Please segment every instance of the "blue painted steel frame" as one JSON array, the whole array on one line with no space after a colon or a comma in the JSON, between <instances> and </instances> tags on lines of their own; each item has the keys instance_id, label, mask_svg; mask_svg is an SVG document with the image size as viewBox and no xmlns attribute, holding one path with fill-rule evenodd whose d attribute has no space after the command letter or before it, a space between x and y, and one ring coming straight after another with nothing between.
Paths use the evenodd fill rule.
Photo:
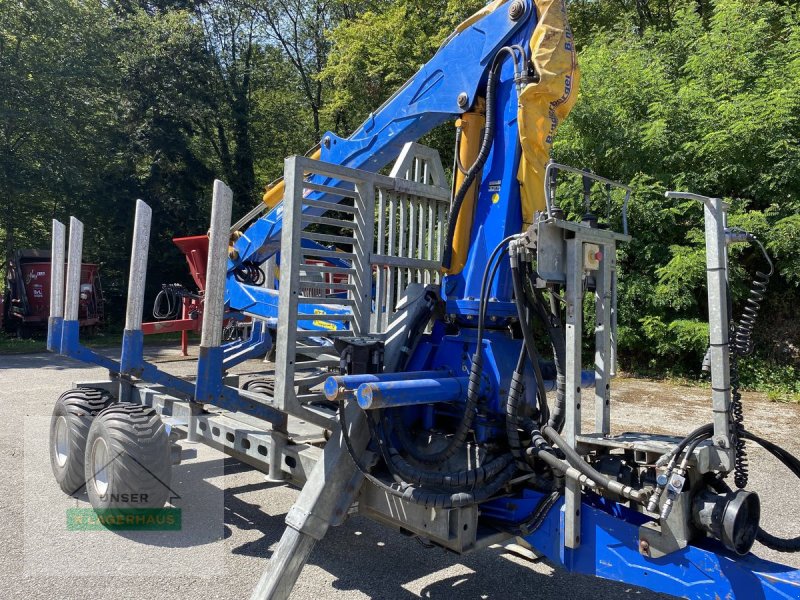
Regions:
<instances>
[{"instance_id":1,"label":"blue painted steel frame","mask_svg":"<svg viewBox=\"0 0 800 600\"><path fill-rule=\"evenodd\" d=\"M639 525L647 520L644 516L616 503L594 498L581 504L581 544L576 550L564 546L564 504L562 498L554 505L539 528L524 539L554 563L570 571L628 583L671 595L701 600L715 600L721 598L757 600L796 599L800 596L800 570L761 559L752 554L742 557L734 556L711 538L658 559L644 557L639 551ZM510 519L519 520L538 503L543 494L527 489L524 498L514 498L515 514L511 514L506 508L509 504L508 498L483 505L483 513L495 519L503 514Z\"/></svg>"},{"instance_id":2,"label":"blue painted steel frame","mask_svg":"<svg viewBox=\"0 0 800 600\"><path fill-rule=\"evenodd\" d=\"M78 360L108 369L112 374L138 378L166 388L196 402L213 404L225 410L244 412L272 423L284 423L284 415L268 405L250 400L240 395L237 390L223 383L223 371L261 351L266 351L269 336L255 327L256 342L250 345L246 352L242 352L241 343L236 343L211 349L201 349L196 384L162 371L143 359L143 335L141 331L126 330L123 334L122 351L120 362L104 356L82 345L79 340L79 321L65 321L51 318L48 333L48 349ZM55 345L55 340L60 340L59 346Z\"/></svg>"},{"instance_id":3,"label":"blue painted steel frame","mask_svg":"<svg viewBox=\"0 0 800 600\"><path fill-rule=\"evenodd\" d=\"M344 139L329 131L323 137L321 161L376 172L398 155L406 141L414 141L438 125L456 117L464 111L458 102L458 96L465 93L471 105L487 77L489 67L497 52L503 46L517 44L527 48L537 20L533 2L525 0L526 15L515 22L502 7L448 39L432 59L349 137ZM513 63L506 59L501 68L496 107L500 107L494 142L483 172L475 209L476 218L471 237L467 264L462 273L444 278L443 293L449 314L477 315L483 266L492 248L503 238L521 229L522 219L516 174L519 162L519 151ZM235 243L239 259L229 262L226 286L226 302L230 309L268 318L278 317L278 299L275 291L240 283L232 270L246 260L261 264L279 249L283 207L281 202L273 210L250 226ZM510 301L512 288L507 265L502 264L489 295L502 301L492 303L486 312L491 316L508 317L516 315L516 308ZM309 314L343 314L329 305L304 305ZM315 175L316 182L335 187L353 187L340 181ZM342 198L312 191L310 197L337 203ZM322 330L314 321L303 321L298 324L305 329ZM348 323L328 321L338 329L347 329ZM309 215L322 210L304 206ZM498 189L497 182L507 182Z\"/></svg>"}]
</instances>

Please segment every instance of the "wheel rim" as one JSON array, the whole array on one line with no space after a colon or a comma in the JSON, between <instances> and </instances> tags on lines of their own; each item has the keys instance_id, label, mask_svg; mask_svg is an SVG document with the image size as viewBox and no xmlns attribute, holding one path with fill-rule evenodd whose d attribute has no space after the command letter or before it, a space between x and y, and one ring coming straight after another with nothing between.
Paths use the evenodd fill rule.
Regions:
<instances>
[{"instance_id":1,"label":"wheel rim","mask_svg":"<svg viewBox=\"0 0 800 600\"><path fill-rule=\"evenodd\" d=\"M108 479L108 465L109 453L105 441L101 438L97 438L94 443L92 449L91 458L92 478L95 489L100 497L105 497L109 486Z\"/></svg>"},{"instance_id":2,"label":"wheel rim","mask_svg":"<svg viewBox=\"0 0 800 600\"><path fill-rule=\"evenodd\" d=\"M57 419L55 427L55 455L58 466L63 467L67 462L69 455L69 451L68 436L67 432L68 428L66 418L62 416Z\"/></svg>"}]
</instances>

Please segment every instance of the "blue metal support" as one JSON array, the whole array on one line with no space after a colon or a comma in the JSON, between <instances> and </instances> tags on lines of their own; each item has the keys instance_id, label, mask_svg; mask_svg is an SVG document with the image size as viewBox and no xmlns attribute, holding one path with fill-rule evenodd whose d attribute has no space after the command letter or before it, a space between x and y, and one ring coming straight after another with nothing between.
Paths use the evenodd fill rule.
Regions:
<instances>
[{"instance_id":1,"label":"blue metal support","mask_svg":"<svg viewBox=\"0 0 800 600\"><path fill-rule=\"evenodd\" d=\"M355 392L359 386L365 383L397 381L403 381L451 376L451 372L445 369L440 370L370 374L331 376L325 381L324 392L328 400L335 401L344 396L354 397Z\"/></svg>"},{"instance_id":2,"label":"blue metal support","mask_svg":"<svg viewBox=\"0 0 800 600\"><path fill-rule=\"evenodd\" d=\"M434 378L420 379L371 382L361 384L356 391L356 397L361 408L365 410L370 410L403 406L463 401L466 397L469 380L467 377Z\"/></svg>"},{"instance_id":3,"label":"blue metal support","mask_svg":"<svg viewBox=\"0 0 800 600\"><path fill-rule=\"evenodd\" d=\"M262 287L244 284L229 276L226 282L226 302L237 310L265 319L278 319L278 291ZM329 304L305 303L303 307L303 313L328 316L337 315L347 315L352 314L347 308ZM344 322L326 321L324 326L315 320L298 320L298 325L304 329L319 331L330 331L333 324L335 330L346 330L348 325Z\"/></svg>"},{"instance_id":4,"label":"blue metal support","mask_svg":"<svg viewBox=\"0 0 800 600\"><path fill-rule=\"evenodd\" d=\"M61 325L61 337L60 354L85 362L91 363L107 369L113 373L120 373L120 368L119 362L104 356L92 350L81 345L79 341L79 332L80 326L78 320L65 320Z\"/></svg>"},{"instance_id":5,"label":"blue metal support","mask_svg":"<svg viewBox=\"0 0 800 600\"><path fill-rule=\"evenodd\" d=\"M259 323L255 323L252 328L251 335L247 340L242 340L236 341L223 345L223 369L227 370L249 359L264 355L269 349L272 343L272 339L265 325Z\"/></svg>"},{"instance_id":6,"label":"blue metal support","mask_svg":"<svg viewBox=\"0 0 800 600\"><path fill-rule=\"evenodd\" d=\"M644 587L662 593L700 600L726 598L770 600L787 600L800 598L800 570L761 559L751 554L741 557L732 555L717 542L710 539L691 545L661 558L650 558L640 553L639 526L647 518L621 505L605 501L596 503L583 502L581 509L581 546L574 550L564 547L564 504L561 498L550 511L541 526L534 533L524 536L534 549L556 564L570 571ZM543 495L539 492L527 491L524 499L528 506L535 506ZM484 512L491 512L490 503L484 506Z\"/></svg>"}]
</instances>

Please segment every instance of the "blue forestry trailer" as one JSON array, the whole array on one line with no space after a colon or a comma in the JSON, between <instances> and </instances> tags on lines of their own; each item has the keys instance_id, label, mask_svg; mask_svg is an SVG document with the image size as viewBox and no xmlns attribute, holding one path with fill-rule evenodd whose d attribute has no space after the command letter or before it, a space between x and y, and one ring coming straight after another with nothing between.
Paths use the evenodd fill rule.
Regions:
<instances>
[{"instance_id":1,"label":"blue forestry trailer","mask_svg":"<svg viewBox=\"0 0 800 600\"><path fill-rule=\"evenodd\" d=\"M564 0L496 0L461 24L429 62L346 139L328 131L314 152L285 159L284 179L266 193L264 202L231 226L232 192L222 181L214 182L201 344L194 378L175 377L143 357L142 318L151 211L143 201L137 202L124 337L120 360L108 359L81 345L77 331L83 224L71 217L67 244L66 226L54 221L49 350L109 369L109 380L80 383L57 399L51 423L50 454L55 477L66 494L85 487L95 511L131 508L119 498L146 496L149 508L165 505L177 440L204 442L302 490L286 518L286 529L252 598L286 599L316 542L355 511L385 525L460 554L515 540L568 571L594 575L688 598L800 598L800 571L751 555L754 540L783 551L797 551L800 541L779 539L760 528L760 498L747 488L746 442L761 444L800 477L799 460L745 429L736 373L738 360L752 349L750 336L772 266L759 273L742 319L729 315L727 246L734 243L761 244L752 234L727 228L724 200L670 191L667 197L697 200L704 207L709 317L710 420L685 437L639 433L612 434L612 381L616 372L618 245L632 240L626 216L631 189L594 174L548 160L554 134L578 96L579 72ZM450 183L435 151L416 143L429 130L450 120L456 123L456 158ZM228 371L269 351L275 330L275 368L242 382ZM585 211L567 212L556 192L558 182L572 177L583 186ZM222 344L223 319L248 315L254 321L250 338ZM609 208L605 216L592 212L598 190ZM316 428L317 437L292 435L299 423ZM584 330L592 326L593 353L584 352Z\"/></svg>"}]
</instances>

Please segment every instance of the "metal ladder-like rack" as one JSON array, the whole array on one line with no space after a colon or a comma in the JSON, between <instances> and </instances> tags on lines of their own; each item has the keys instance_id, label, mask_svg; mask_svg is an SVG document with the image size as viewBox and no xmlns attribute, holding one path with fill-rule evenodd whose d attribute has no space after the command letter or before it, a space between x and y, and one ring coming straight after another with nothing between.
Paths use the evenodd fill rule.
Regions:
<instances>
[{"instance_id":1,"label":"metal ladder-like rack","mask_svg":"<svg viewBox=\"0 0 800 600\"><path fill-rule=\"evenodd\" d=\"M324 394L312 388L326 378L320 372L339 365L338 354L330 344L331 338L381 335L386 331L400 299L410 284L438 283L449 191L438 152L414 143L405 146L389 176L337 166L303 157L291 157L286 160L279 286L279 321L277 329L275 383L275 398L281 410L301 416L324 427L331 417L310 406L325 399ZM326 314L311 313L306 307L311 304L328 306Z\"/></svg>"}]
</instances>

